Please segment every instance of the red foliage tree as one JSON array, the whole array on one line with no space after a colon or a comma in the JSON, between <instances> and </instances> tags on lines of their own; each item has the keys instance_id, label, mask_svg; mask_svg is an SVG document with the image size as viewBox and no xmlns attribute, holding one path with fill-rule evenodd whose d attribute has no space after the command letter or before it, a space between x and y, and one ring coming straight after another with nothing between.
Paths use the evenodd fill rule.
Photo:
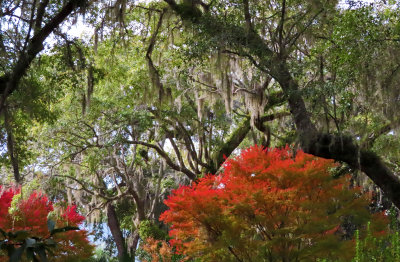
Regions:
<instances>
[{"instance_id":1,"label":"red foliage tree","mask_svg":"<svg viewBox=\"0 0 400 262\"><path fill-rule=\"evenodd\" d=\"M358 188L349 189L346 176L335 180L328 171L334 166L333 160L318 158L300 151L293 153L291 149L264 149L258 146L254 146L244 151L238 158L227 160L222 174L217 176L208 175L189 186L181 186L164 202L169 208L159 219L172 225L170 230L171 244L188 257L197 257L204 261L314 261L318 258L326 258L349 261L353 254L354 241L343 241L352 234L344 225L350 224L360 228L373 218L367 209L369 200L366 195L361 194ZM378 214L374 220L377 229L381 225L380 231L386 222L383 214Z\"/></svg>"},{"instance_id":2,"label":"red foliage tree","mask_svg":"<svg viewBox=\"0 0 400 262\"><path fill-rule=\"evenodd\" d=\"M60 232L56 234L51 234L48 224L49 213L54 210L53 202L49 201L46 195L36 191L30 194L28 198L22 198L17 201L10 211L13 199L21 191L17 189L10 189L4 190L0 185L0 228L7 232L27 231L29 235L27 237L39 239L50 239L56 243L55 248L51 250L48 260L60 262L65 261L80 261L89 258L93 253L94 247L88 242L88 232L85 230L71 230L64 232ZM78 227L84 221L84 217L78 214L75 206L69 206L66 208L59 208L49 216L55 221L55 228L62 228L67 226ZM8 256L0 252L0 261L9 261Z\"/></svg>"}]
</instances>

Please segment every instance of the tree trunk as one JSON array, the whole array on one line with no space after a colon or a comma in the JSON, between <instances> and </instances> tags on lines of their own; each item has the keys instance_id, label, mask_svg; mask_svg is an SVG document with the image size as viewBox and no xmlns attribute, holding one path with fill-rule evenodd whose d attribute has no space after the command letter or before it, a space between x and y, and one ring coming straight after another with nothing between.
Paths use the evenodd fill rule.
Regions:
<instances>
[{"instance_id":1,"label":"tree trunk","mask_svg":"<svg viewBox=\"0 0 400 262\"><path fill-rule=\"evenodd\" d=\"M128 248L130 256L132 258L132 262L135 257L136 255L137 246L140 238L139 236L139 233L136 231L135 230L129 238L128 241Z\"/></svg>"},{"instance_id":2,"label":"tree trunk","mask_svg":"<svg viewBox=\"0 0 400 262\"><path fill-rule=\"evenodd\" d=\"M125 240L122 233L115 209L112 203L108 203L106 208L107 216L108 221L107 222L108 225L117 247L119 261L124 262L131 261L130 257L127 251Z\"/></svg>"},{"instance_id":3,"label":"tree trunk","mask_svg":"<svg viewBox=\"0 0 400 262\"><path fill-rule=\"evenodd\" d=\"M7 151L10 158L10 161L12 165L13 169L14 177L15 181L19 186L21 183L21 179L19 169L19 163L17 149L16 151L12 127L10 123L8 108L5 108L4 113L4 124L7 136Z\"/></svg>"},{"instance_id":4,"label":"tree trunk","mask_svg":"<svg viewBox=\"0 0 400 262\"><path fill-rule=\"evenodd\" d=\"M275 67L270 70L276 80L278 81L284 93L286 94L289 107L295 123L299 137L300 143L304 150L308 150L309 145L310 147L311 140L317 134L317 130L313 123L312 123L299 89L298 84L293 78L290 73L285 60L282 59L282 61L277 62Z\"/></svg>"}]
</instances>

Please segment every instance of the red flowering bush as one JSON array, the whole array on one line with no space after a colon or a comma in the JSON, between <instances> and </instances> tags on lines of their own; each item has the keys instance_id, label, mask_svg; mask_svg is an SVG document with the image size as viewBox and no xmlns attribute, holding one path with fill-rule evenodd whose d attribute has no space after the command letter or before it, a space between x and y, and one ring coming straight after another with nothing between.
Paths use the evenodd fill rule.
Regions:
<instances>
[{"instance_id":1,"label":"red flowering bush","mask_svg":"<svg viewBox=\"0 0 400 262\"><path fill-rule=\"evenodd\" d=\"M22 245L27 238L46 243L54 243L54 246L49 253L48 261L78 261L86 259L92 255L94 247L89 242L87 238L89 233L85 230L69 230L73 227L77 227L83 222L84 217L78 214L75 206L69 206L65 209L61 208L54 213L54 208L53 203L49 201L46 195L39 192L33 192L26 198L22 198L18 189L5 189L0 186L0 229L6 232L13 233L24 232L23 239L11 239L6 243L9 245L15 245L17 248ZM8 255L0 252L0 261L9 261ZM49 222L54 224L49 226Z\"/></svg>"},{"instance_id":2,"label":"red flowering bush","mask_svg":"<svg viewBox=\"0 0 400 262\"><path fill-rule=\"evenodd\" d=\"M279 149L264 149L258 146L254 146L244 151L238 158L226 160L224 172L219 176L208 175L189 186L181 186L164 202L169 208L159 219L171 225L170 236L173 239L169 242L181 253L192 258L199 258L204 261L314 261L318 258L349 261L354 254L354 241L343 241L351 236L355 228L361 228L370 220L374 221L375 230L382 230L386 221L381 213L373 219L367 208L369 199L357 188L349 189L346 176L335 180L328 171L334 166L333 160L318 158L300 151L293 153L289 148Z\"/></svg>"}]
</instances>

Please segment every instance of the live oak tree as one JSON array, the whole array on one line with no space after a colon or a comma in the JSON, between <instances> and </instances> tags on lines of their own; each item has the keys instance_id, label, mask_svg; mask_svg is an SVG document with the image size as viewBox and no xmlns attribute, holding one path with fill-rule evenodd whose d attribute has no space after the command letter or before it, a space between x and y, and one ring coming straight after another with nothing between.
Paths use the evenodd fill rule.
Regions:
<instances>
[{"instance_id":1,"label":"live oak tree","mask_svg":"<svg viewBox=\"0 0 400 262\"><path fill-rule=\"evenodd\" d=\"M65 47L55 51L52 57L43 57L42 68L46 75L55 75L59 86L64 87L64 95L54 107L56 111L64 111L57 122L40 131L39 136L47 138L38 140L38 147L45 149L40 153L44 158L42 166L50 171L46 183L64 185L53 192L62 196L87 208L90 221L96 223L107 222L116 245L119 258L124 261L134 256L138 239L138 226L145 220L157 221L158 217L161 212L162 200L171 186L183 179L176 176L166 165L162 159L140 146L133 145L128 141L155 136L150 113L146 110L141 110L142 103L134 101L140 91L141 70L139 65L134 70L134 74L129 74L123 70L126 65L117 62L125 58L118 55L111 57L104 55L114 48L107 40L97 46L97 56L78 43L68 51L70 60L82 65L81 58L88 61L92 58L93 89L89 93L86 78L91 74L83 67L72 69L70 63L64 60ZM136 89L128 87L114 90L107 87L114 85L124 85L127 79L138 77ZM161 148L164 138L160 137L156 138ZM125 48L124 53L129 54L136 51ZM57 77L59 70L65 73ZM129 232L128 237L123 232ZM73 86L69 90L68 85ZM49 66L48 62L54 66Z\"/></svg>"},{"instance_id":2,"label":"live oak tree","mask_svg":"<svg viewBox=\"0 0 400 262\"><path fill-rule=\"evenodd\" d=\"M223 101L228 115L232 108L235 116L240 116L237 104L245 107L244 113L249 113L251 121L245 118L238 122L236 131L211 152L205 147L204 135L191 134L184 130L185 126L194 126L173 117L175 112L167 109L151 110L170 129L181 134L172 138L184 146L174 148L179 164L169 162L170 166L185 173L192 180L200 169L215 171L223 161L223 155L228 156L243 140L252 126L262 131L267 139L271 135L262 120L276 118L272 116L262 116L262 112L280 105L286 100L296 126L299 142L306 151L346 162L353 168L362 170L393 199L397 179L393 175L372 151L364 146L396 127L396 122L392 117L382 123L373 123L371 133L366 134L360 127L354 128L359 119L371 119L361 108L368 106L363 99L353 101L356 95L363 92L362 87L354 81L354 75L343 67L338 73L338 63L355 64L360 56L348 55L354 53L368 55L367 48L377 46L376 42L394 41L386 46L392 51L396 48L394 28L396 24L394 16L396 12L387 7L380 9L366 7L345 11L342 15L334 2L311 1L304 6L295 1L271 2L268 6L245 2L237 5L242 9L224 9L230 3L178 3L167 1L168 5L184 22L176 21L162 5L141 6L153 20L153 27L145 55L148 65L150 79L161 101L171 94L173 99L182 99L178 92L174 94L174 85L185 93L193 86L195 100L189 96L184 97L198 113L199 124L207 116L216 116L214 100ZM189 66L185 69L170 62L168 54L163 61L164 52L154 49L157 41L161 41L160 48L174 48L182 51L173 57L184 60ZM366 25L367 35L357 35L357 31L346 31L352 24L359 25L353 18L361 15L366 20L375 22ZM359 46L347 46L348 42L336 42L334 38L359 37L364 46L361 52ZM130 141L153 148L166 158L165 152L153 144L142 141ZM372 33L386 25L389 29L380 38ZM200 149L197 153L190 144L190 139L199 141ZM170 37L171 44L156 38L161 34ZM380 119L379 108L372 109L374 120ZM186 161L179 160L182 155L182 148L190 158ZM358 146L353 137L363 137L363 144ZM154 50L158 51L158 66L153 62ZM357 74L358 81L374 83ZM375 11L383 17L379 21L372 16ZM385 110L393 112L392 102ZM327 53L322 49L332 44ZM395 69L389 79L395 77ZM251 75L242 74L247 70ZM279 112L280 117L287 112ZM173 69L168 72L162 68ZM204 133L212 134L210 129ZM162 80L168 76L169 81ZM385 182L387 178L394 181ZM260 16L251 16L256 13Z\"/></svg>"},{"instance_id":3,"label":"live oak tree","mask_svg":"<svg viewBox=\"0 0 400 262\"><path fill-rule=\"evenodd\" d=\"M80 191L74 199L94 210L105 207L109 225L114 235L121 258L126 252L120 226L122 219L113 212L112 201L117 202L127 196L132 197L136 213L130 215L136 228L144 218L157 221L159 211L157 205L161 203L160 198L164 189L159 184L177 179L170 170L167 177L162 164L158 175L154 175L154 169L149 168L153 163L164 162L174 170L182 172L191 179L195 179L203 170L216 170L223 161L223 157L217 149L224 144L223 139L228 133L230 121L223 121L225 109L219 109L220 103L213 110L209 109L207 120L202 120L193 100L183 100L176 113L174 105L163 102L160 106L157 87L149 84L148 68L142 65L150 59L145 57L135 60L129 59L142 51L137 46L129 47L120 46L122 51L118 51L112 44L116 37L112 37L98 44L94 55L78 44L67 46L60 52L69 55L65 59L63 56L43 57L46 62L57 65L54 69L42 62L41 66L46 75L55 76L58 86L64 87L64 96L55 108L65 112L56 125L50 125L48 130L39 135L46 138L41 147L58 148L44 159L56 177L70 179L66 186L73 192ZM92 60L94 83L90 93L85 80L90 74L83 68L74 68L71 64L86 64L83 60ZM244 134L239 139L233 135L234 142L227 150L227 156L243 140ZM160 161L154 158L153 151L149 152L145 147L149 147L166 160ZM166 150L164 141L168 141L173 146L173 152ZM158 96L154 100L147 94L153 88ZM202 143L198 152L195 147L195 142L200 137ZM190 127L198 122L203 125L198 128ZM138 36L130 35L130 40L139 40ZM218 158L213 165L209 165L212 158ZM269 115L265 120L273 120L275 116ZM122 86L118 91L109 87ZM249 117L245 117L244 123L250 122ZM62 71L63 75L58 76L56 72ZM129 64L132 70L125 71ZM72 90L68 91L68 85L73 86ZM152 103L156 105L156 109L150 107ZM154 34L149 39L151 45ZM247 126L242 133L247 134ZM108 57L110 53L114 52L114 56ZM182 90L173 90L179 94ZM145 50L149 50L146 42ZM183 136L177 137L178 132ZM148 197L153 198L149 203Z\"/></svg>"},{"instance_id":4,"label":"live oak tree","mask_svg":"<svg viewBox=\"0 0 400 262\"><path fill-rule=\"evenodd\" d=\"M218 3L190 2L177 2L173 0L165 0L169 7L196 33L198 41L204 41L211 47L220 51L233 54L240 58L249 60L260 72L273 78L279 85L283 92L294 121L299 142L305 152L345 162L353 168L361 170L379 186L390 200L399 208L398 195L400 182L393 172L381 159L376 153L358 145L354 137L346 134L346 130L342 130L339 124L337 115L329 116L330 112L326 112L328 118L333 118L337 126L336 133L328 133L318 126L312 118L304 98L304 93L307 89L307 84L316 82L316 76L312 77L315 70L301 70L303 65L302 61L314 58L313 42L318 38L312 34L320 29L323 36L333 32L333 37L335 32L328 22L331 19L340 19L341 15L334 1L271 1L267 3L243 1L239 3L231 2ZM374 38L367 23L365 28L366 33L358 36L362 44L379 41L393 41L397 35L395 29L398 22L395 17L385 17L380 24L380 28L387 26L387 31L383 30L385 38ZM324 67L324 62L322 56L320 66L321 73L318 81L323 85L327 72ZM391 12L390 7L383 10L370 7L370 12L381 12L382 17ZM347 88L359 88L350 78L344 81ZM381 18L370 15L366 19L375 23ZM334 95L327 101L335 106L338 102ZM389 78L391 82L396 75L397 66L393 66L393 72ZM352 13L362 12L366 9L347 10L350 17ZM396 50L398 43L392 43L389 50ZM311 79L303 79L307 73L311 75ZM331 41L335 45L335 40L328 37L327 41ZM396 126L396 121L390 121L390 125ZM361 25L345 19L350 24ZM335 86L336 75L331 82ZM345 57L335 56L339 61ZM336 47L346 49L346 45ZM229 8L230 4L238 8ZM375 83L367 80L369 85ZM340 121L346 121L344 117ZM355 51L351 49L348 53ZM323 55L316 53L319 57Z\"/></svg>"}]
</instances>

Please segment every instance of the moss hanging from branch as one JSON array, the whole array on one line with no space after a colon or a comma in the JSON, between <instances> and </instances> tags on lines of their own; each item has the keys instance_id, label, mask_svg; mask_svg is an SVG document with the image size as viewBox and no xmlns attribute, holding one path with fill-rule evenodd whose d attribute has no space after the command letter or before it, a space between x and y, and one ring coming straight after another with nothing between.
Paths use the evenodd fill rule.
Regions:
<instances>
[{"instance_id":1,"label":"moss hanging from branch","mask_svg":"<svg viewBox=\"0 0 400 262\"><path fill-rule=\"evenodd\" d=\"M170 93L165 91L163 85L161 81L160 74L156 67L155 66L151 57L153 52L157 37L158 34L162 25L163 19L165 13L164 9L160 14L160 16L157 24L152 36L151 37L149 45L146 54L146 58L148 66L149 72L149 76L152 82L153 88L156 88L158 92L159 101L160 105L163 101L165 95L171 95Z\"/></svg>"}]
</instances>

